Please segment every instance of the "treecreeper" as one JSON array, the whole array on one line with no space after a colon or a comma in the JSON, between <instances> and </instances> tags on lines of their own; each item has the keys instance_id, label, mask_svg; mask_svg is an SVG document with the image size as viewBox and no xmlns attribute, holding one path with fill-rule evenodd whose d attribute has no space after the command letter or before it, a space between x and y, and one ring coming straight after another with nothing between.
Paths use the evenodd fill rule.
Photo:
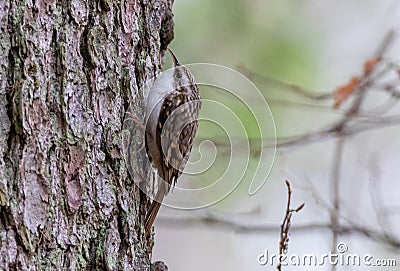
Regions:
<instances>
[{"instance_id":1,"label":"treecreeper","mask_svg":"<svg viewBox=\"0 0 400 271\"><path fill-rule=\"evenodd\" d=\"M157 171L159 177L158 182L157 191L147 214L145 223L146 237L150 234L152 226L165 195L171 190L171 186L175 186L185 167L191 152L194 140L198 127L198 118L201 105L201 99L198 87L192 73L185 66L180 64L174 53L168 49L173 60L174 65L173 69L168 70L157 77L149 91L146 107L145 138L145 146L147 154L153 166Z\"/></svg>"}]
</instances>

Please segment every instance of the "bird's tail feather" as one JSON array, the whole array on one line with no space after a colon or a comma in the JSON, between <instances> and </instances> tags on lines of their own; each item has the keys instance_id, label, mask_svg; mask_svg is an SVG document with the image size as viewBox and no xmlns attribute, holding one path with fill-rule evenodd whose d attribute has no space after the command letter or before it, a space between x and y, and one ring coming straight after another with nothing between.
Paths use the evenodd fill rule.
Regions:
<instances>
[{"instance_id":1,"label":"bird's tail feather","mask_svg":"<svg viewBox=\"0 0 400 271\"><path fill-rule=\"evenodd\" d=\"M165 195L165 190L164 185L160 185L157 192L156 196L153 201L147 215L146 220L145 228L146 232L146 236L150 236L149 235L151 231L151 228L156 217L162 202Z\"/></svg>"}]
</instances>

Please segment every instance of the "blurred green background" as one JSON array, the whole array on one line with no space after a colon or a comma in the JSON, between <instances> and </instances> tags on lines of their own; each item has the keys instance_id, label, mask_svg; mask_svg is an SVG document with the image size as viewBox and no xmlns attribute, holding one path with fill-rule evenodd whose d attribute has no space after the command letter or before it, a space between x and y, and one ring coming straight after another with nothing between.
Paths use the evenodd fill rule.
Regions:
<instances>
[{"instance_id":1,"label":"blurred green background","mask_svg":"<svg viewBox=\"0 0 400 271\"><path fill-rule=\"evenodd\" d=\"M244 68L258 75L276 79L289 84L320 92L332 91L362 69L362 63L371 56L389 29L398 29L400 24L400 3L396 0L287 0L232 0L228 1L208 0L175 0L173 7L175 18L175 38L170 46L183 64L192 63L214 63L235 69ZM280 232L242 232L230 226L215 226L206 219L198 223L184 224L187 218L193 219L215 214L219 219L241 224L277 226L278 231L286 204L286 190L282 180L289 178L294 188L293 206L305 202L306 206L294 219L295 225L329 223L330 217L323 204L331 200L330 186L331 160L334 153L333 141L323 141L308 146L279 151L270 177L262 189L254 196L248 196L247 191L250 179L245 179L232 195L210 208L187 212L162 207L155 224L156 237L153 259L165 261L171 270L275 270L274 266L260 266L257 262L257 256L265 250L276 253ZM377 223L370 202L366 169L370 152L382 153L378 155L383 179L388 181L382 189L389 193L399 188L397 164L400 149L398 141L393 142L393 134L400 132L396 130L358 136L346 149L346 160L342 175L341 198L353 219L368 218L371 227L376 227ZM332 110L332 103L319 104L319 107L303 107L273 102L278 99L299 102L280 87L261 80L253 80L269 103L276 123L278 136L297 135L324 127L340 116L340 112ZM331 247L331 235L325 231L311 231L291 235L290 253L328 253ZM255 122L250 113L235 99L212 88L202 86L200 90L203 98L222 101L234 111L244 124L249 137L255 139L259 136ZM180 186L188 188L211 184L222 174L221 170L227 165L227 158L223 148L218 150L216 163L210 171L193 179L183 176L179 181ZM352 252L384 258L394 254L376 243L356 236L343 236L341 241L347 243ZM201 123L196 140L213 139L228 140L223 130L209 123ZM400 55L399 38L386 54L392 59L398 60ZM197 200L181 198L176 191L166 197L166 202ZM303 266L295 270L330 270L330 266L315 267ZM258 159L255 155L248 165L248 171L254 170ZM198 160L200 156L195 148L190 159ZM388 203L396 204L396 197L385 198ZM256 139L250 147L257 149L258 144ZM167 67L172 65L167 55ZM320 197L320 202L314 198L315 193ZM309 191L309 186L315 187L316 191ZM214 196L206 193L203 198ZM253 106L261 106L255 102Z\"/></svg>"},{"instance_id":2,"label":"blurred green background","mask_svg":"<svg viewBox=\"0 0 400 271\"><path fill-rule=\"evenodd\" d=\"M302 1L271 1L259 0L249 1L237 0L225 1L205 0L199 1L191 0L175 1L174 5L175 21L175 38L170 46L178 52L182 62L187 63L207 62L219 64L233 68L239 65L243 65L249 69L264 74L289 82L293 81L306 86L311 87L315 78L316 67L315 65L318 52L317 40L313 38L316 34L311 21L307 20L307 15L302 10Z\"/></svg>"},{"instance_id":3,"label":"blurred green background","mask_svg":"<svg viewBox=\"0 0 400 271\"><path fill-rule=\"evenodd\" d=\"M238 70L242 68L286 82L295 82L301 86L314 87L318 54L315 36L316 32L309 21L302 5L297 1L246 1L240 0L224 1L206 0L202 1L186 0L175 2L173 7L175 16L175 38L170 46L179 57L182 63L214 63ZM231 95L218 91L211 87L201 86L200 89L203 99L209 99L221 102L234 111L246 129L248 138L255 139L250 141L252 152L246 175L232 195L210 208L228 207L233 208L239 208L250 184L259 160L256 153L260 147L260 133L251 112L238 100ZM229 149L217 146L218 156L212 168L197 178L193 178L180 185L188 187L196 187L210 185L217 181L226 168L230 158L226 154ZM228 138L222 128L206 122L201 122L197 138L198 143L205 139L216 140L229 144ZM266 99L274 92L281 98L287 94L264 84L257 84ZM277 125L288 112L275 107L270 107ZM231 170L227 178L232 178L240 174ZM265 104L256 102L249 107L263 106ZM214 197L208 190L202 197ZM191 159L199 159L194 149ZM238 149L242 146L231 146ZM233 121L227 118L226 122ZM271 139L273 133L269 132ZM229 136L235 136L232 132ZM244 150L243 159L246 154Z\"/></svg>"}]
</instances>

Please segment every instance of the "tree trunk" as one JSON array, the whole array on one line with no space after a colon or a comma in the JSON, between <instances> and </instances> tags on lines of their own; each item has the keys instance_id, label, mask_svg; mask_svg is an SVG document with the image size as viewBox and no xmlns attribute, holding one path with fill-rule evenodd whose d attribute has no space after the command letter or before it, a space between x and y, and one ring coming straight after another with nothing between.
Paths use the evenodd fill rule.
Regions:
<instances>
[{"instance_id":1,"label":"tree trunk","mask_svg":"<svg viewBox=\"0 0 400 271\"><path fill-rule=\"evenodd\" d=\"M162 55L173 37L172 0L87 0L58 1L46 0L11 0L0 2L0 154L2 158L0 164L0 270L149 270L152 241L145 238L143 220L150 202L137 187L124 159L122 133L125 113L131 102L133 111L142 112L140 87L147 78L153 77L162 66ZM144 171L151 170L144 152L132 156L133 164L140 164ZM144 131L138 130L133 135Z\"/></svg>"}]
</instances>

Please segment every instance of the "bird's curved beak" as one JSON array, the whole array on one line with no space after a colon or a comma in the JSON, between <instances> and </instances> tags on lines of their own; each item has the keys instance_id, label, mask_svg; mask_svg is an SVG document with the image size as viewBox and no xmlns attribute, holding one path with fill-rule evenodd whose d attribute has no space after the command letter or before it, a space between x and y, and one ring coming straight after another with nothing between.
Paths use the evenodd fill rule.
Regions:
<instances>
[{"instance_id":1,"label":"bird's curved beak","mask_svg":"<svg viewBox=\"0 0 400 271\"><path fill-rule=\"evenodd\" d=\"M174 63L174 67L179 66L180 66L180 64L177 58L173 52L168 47L167 49L169 52L172 58Z\"/></svg>"}]
</instances>

